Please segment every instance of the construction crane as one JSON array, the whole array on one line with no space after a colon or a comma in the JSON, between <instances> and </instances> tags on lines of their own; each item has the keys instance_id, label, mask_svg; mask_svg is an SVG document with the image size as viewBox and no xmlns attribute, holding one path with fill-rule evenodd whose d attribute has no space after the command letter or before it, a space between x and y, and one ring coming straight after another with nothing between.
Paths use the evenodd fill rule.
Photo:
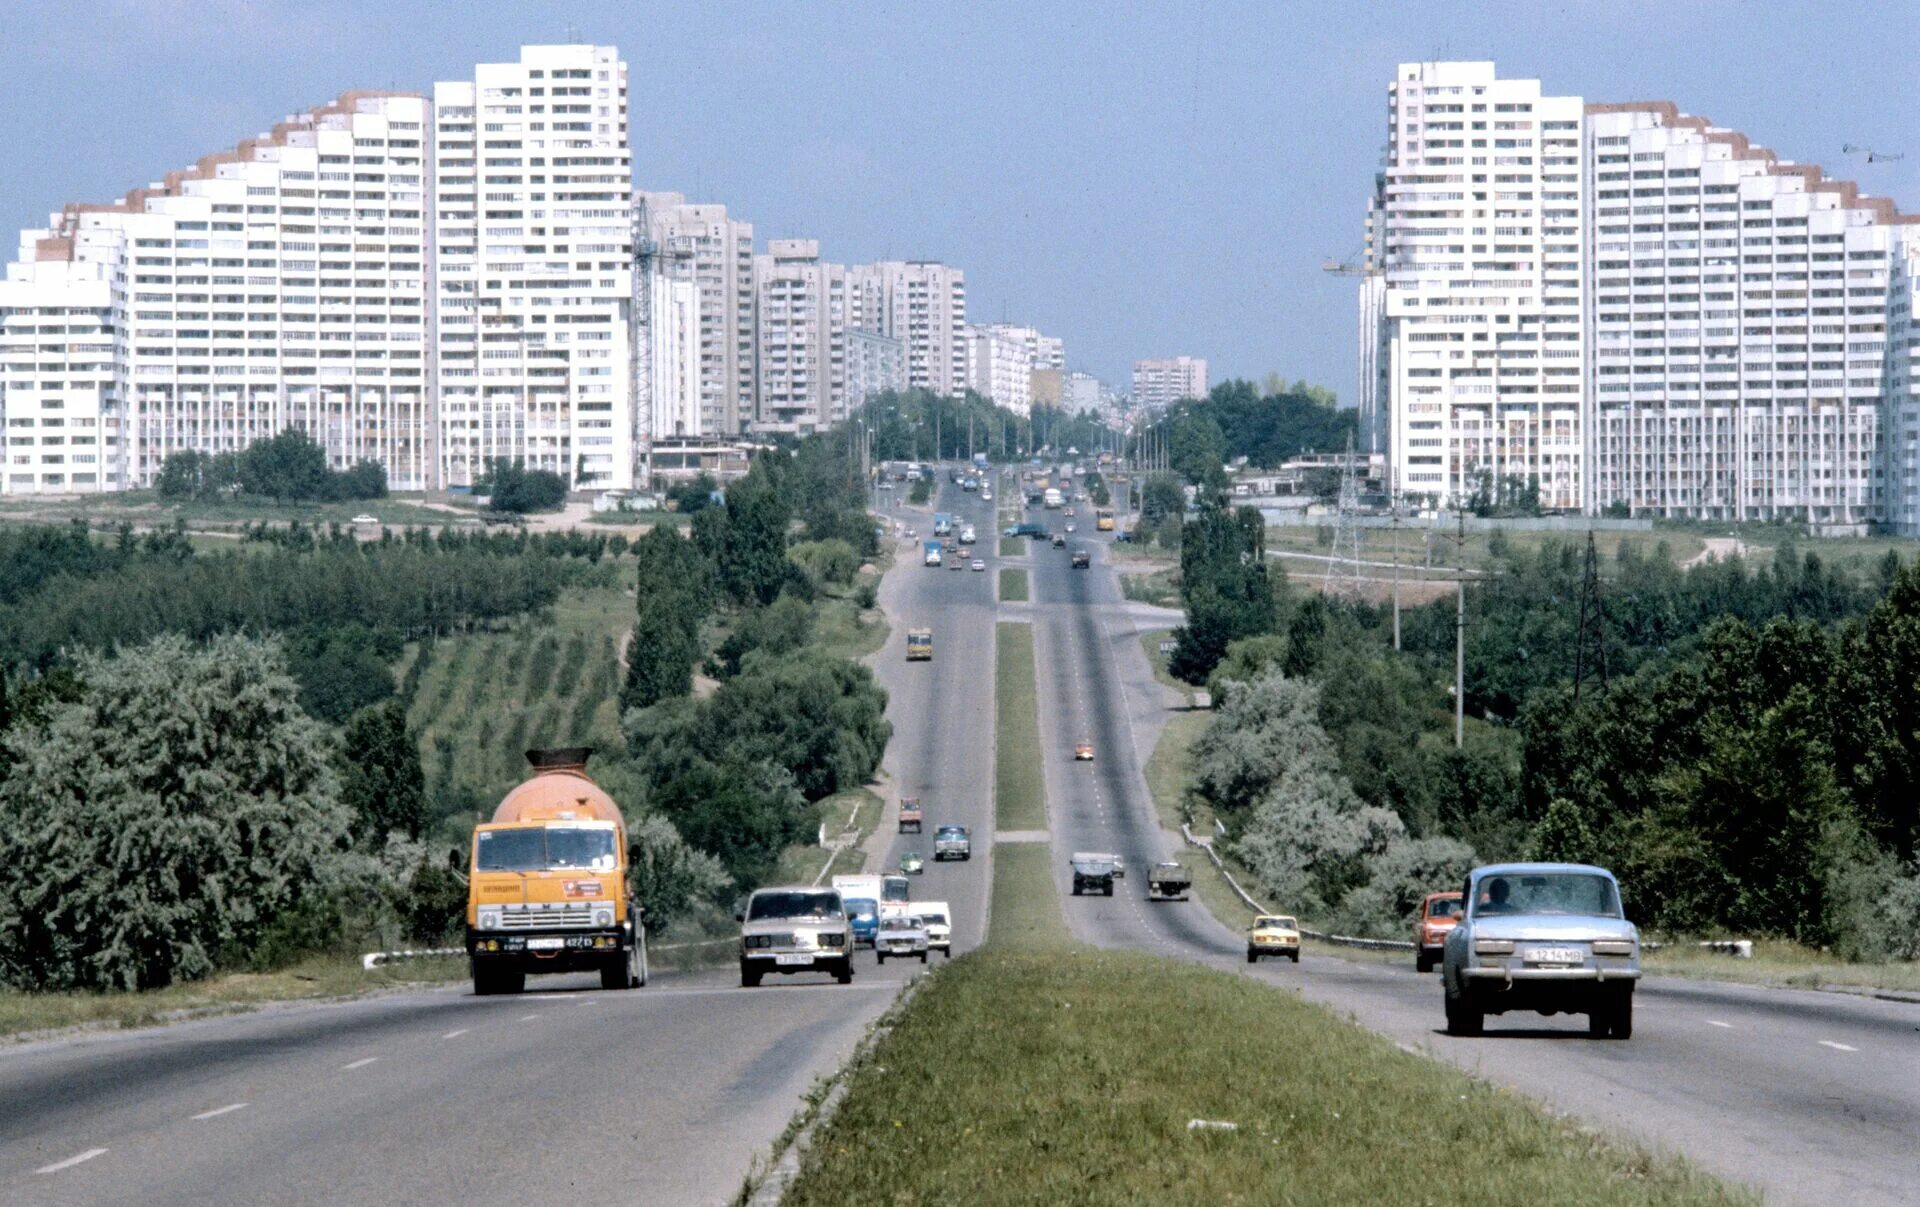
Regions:
<instances>
[{"instance_id":1,"label":"construction crane","mask_svg":"<svg viewBox=\"0 0 1920 1207\"><path fill-rule=\"evenodd\" d=\"M1321 270L1334 275L1353 277L1368 277L1378 275L1381 270L1366 261L1364 250L1357 250L1343 260L1329 258L1322 261Z\"/></svg>"},{"instance_id":2,"label":"construction crane","mask_svg":"<svg viewBox=\"0 0 1920 1207\"><path fill-rule=\"evenodd\" d=\"M673 239L665 249L653 238L649 205L642 194L633 207L633 242L636 265L634 293L631 303L634 321L630 361L631 387L636 425L636 443L640 467L639 484L641 490L650 490L652 485L653 401L653 287L660 260L664 258L670 263L691 260L694 254L689 239Z\"/></svg>"}]
</instances>

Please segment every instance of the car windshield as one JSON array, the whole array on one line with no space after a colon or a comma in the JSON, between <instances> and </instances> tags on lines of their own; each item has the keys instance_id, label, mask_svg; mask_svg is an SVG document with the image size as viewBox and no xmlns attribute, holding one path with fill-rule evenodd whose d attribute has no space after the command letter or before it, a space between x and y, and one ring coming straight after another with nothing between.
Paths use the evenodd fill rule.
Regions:
<instances>
[{"instance_id":1,"label":"car windshield","mask_svg":"<svg viewBox=\"0 0 1920 1207\"><path fill-rule=\"evenodd\" d=\"M1616 888L1610 878L1592 873L1554 872L1489 875L1480 880L1477 886L1476 917L1520 914L1622 917Z\"/></svg>"},{"instance_id":2,"label":"car windshield","mask_svg":"<svg viewBox=\"0 0 1920 1207\"><path fill-rule=\"evenodd\" d=\"M616 857L615 834L611 826L551 825L479 831L476 837L475 868L482 872L509 871L582 870L609 871L614 870Z\"/></svg>"},{"instance_id":3,"label":"car windshield","mask_svg":"<svg viewBox=\"0 0 1920 1207\"><path fill-rule=\"evenodd\" d=\"M1266 928L1297 929L1294 918L1283 916L1264 916L1256 919L1255 928Z\"/></svg>"},{"instance_id":4,"label":"car windshield","mask_svg":"<svg viewBox=\"0 0 1920 1207\"><path fill-rule=\"evenodd\" d=\"M796 891L758 892L751 900L747 916L749 921L772 919L803 918L842 919L844 915L841 896L837 893L825 891Z\"/></svg>"},{"instance_id":5,"label":"car windshield","mask_svg":"<svg viewBox=\"0 0 1920 1207\"><path fill-rule=\"evenodd\" d=\"M1459 900L1451 898L1446 898L1433 901L1429 904L1428 917L1441 919L1457 917L1461 904Z\"/></svg>"},{"instance_id":6,"label":"car windshield","mask_svg":"<svg viewBox=\"0 0 1920 1207\"><path fill-rule=\"evenodd\" d=\"M955 838L965 836L966 832L963 828L955 826L942 826L938 832L938 836L944 838Z\"/></svg>"},{"instance_id":7,"label":"car windshield","mask_svg":"<svg viewBox=\"0 0 1920 1207\"><path fill-rule=\"evenodd\" d=\"M910 930L915 929L917 924L915 918L897 916L882 919L881 928L885 930Z\"/></svg>"}]
</instances>

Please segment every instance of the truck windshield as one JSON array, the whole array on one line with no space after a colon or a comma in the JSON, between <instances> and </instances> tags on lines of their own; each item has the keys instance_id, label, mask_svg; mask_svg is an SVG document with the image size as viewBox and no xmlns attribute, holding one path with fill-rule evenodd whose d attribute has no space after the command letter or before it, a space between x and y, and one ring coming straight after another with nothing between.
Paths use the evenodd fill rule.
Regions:
<instances>
[{"instance_id":1,"label":"truck windshield","mask_svg":"<svg viewBox=\"0 0 1920 1207\"><path fill-rule=\"evenodd\" d=\"M615 835L612 827L549 826L479 831L476 841L475 868L479 871L537 871L584 869L608 871L615 867Z\"/></svg>"},{"instance_id":2,"label":"truck windshield","mask_svg":"<svg viewBox=\"0 0 1920 1207\"><path fill-rule=\"evenodd\" d=\"M909 900L909 883L904 876L887 876L882 883L882 900L888 902L905 902Z\"/></svg>"},{"instance_id":3,"label":"truck windshield","mask_svg":"<svg viewBox=\"0 0 1920 1207\"><path fill-rule=\"evenodd\" d=\"M841 895L836 892L777 891L757 894L751 900L747 916L749 921L795 918L815 918L838 919L844 917Z\"/></svg>"}]
</instances>

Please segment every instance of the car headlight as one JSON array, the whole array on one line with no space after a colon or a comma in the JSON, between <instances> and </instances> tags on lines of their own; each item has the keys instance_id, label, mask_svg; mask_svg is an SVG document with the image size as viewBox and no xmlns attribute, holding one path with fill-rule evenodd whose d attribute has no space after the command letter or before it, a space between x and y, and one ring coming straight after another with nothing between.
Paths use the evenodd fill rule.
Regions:
<instances>
[{"instance_id":1,"label":"car headlight","mask_svg":"<svg viewBox=\"0 0 1920 1207\"><path fill-rule=\"evenodd\" d=\"M819 946L836 948L844 946L845 936L840 933L823 933L818 936Z\"/></svg>"},{"instance_id":2,"label":"car headlight","mask_svg":"<svg viewBox=\"0 0 1920 1207\"><path fill-rule=\"evenodd\" d=\"M1614 956L1630 956L1634 954L1635 944L1633 940L1625 939L1599 939L1592 942L1592 950L1595 955Z\"/></svg>"},{"instance_id":3,"label":"car headlight","mask_svg":"<svg viewBox=\"0 0 1920 1207\"><path fill-rule=\"evenodd\" d=\"M496 908L484 908L478 911L477 918L477 928L484 930L493 930L501 928L502 920L502 909Z\"/></svg>"},{"instance_id":4,"label":"car headlight","mask_svg":"<svg viewBox=\"0 0 1920 1207\"><path fill-rule=\"evenodd\" d=\"M1476 939L1474 949L1477 954L1490 955L1512 954L1515 948L1514 941L1507 939Z\"/></svg>"},{"instance_id":5,"label":"car headlight","mask_svg":"<svg viewBox=\"0 0 1920 1207\"><path fill-rule=\"evenodd\" d=\"M772 936L766 935L750 935L743 938L743 946L750 949L756 949L769 948L773 946Z\"/></svg>"}]
</instances>

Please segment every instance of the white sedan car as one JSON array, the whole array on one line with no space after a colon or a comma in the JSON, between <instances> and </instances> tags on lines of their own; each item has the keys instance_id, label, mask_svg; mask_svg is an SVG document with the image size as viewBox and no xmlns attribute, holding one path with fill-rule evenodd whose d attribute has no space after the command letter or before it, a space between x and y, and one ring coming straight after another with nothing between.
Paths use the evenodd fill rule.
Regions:
<instances>
[{"instance_id":1,"label":"white sedan car","mask_svg":"<svg viewBox=\"0 0 1920 1207\"><path fill-rule=\"evenodd\" d=\"M896 915L881 918L875 944L877 962L882 964L891 956L897 958L917 958L923 963L927 962L930 943L927 930L919 917L908 915Z\"/></svg>"},{"instance_id":2,"label":"white sedan car","mask_svg":"<svg viewBox=\"0 0 1920 1207\"><path fill-rule=\"evenodd\" d=\"M972 559L971 566L972 571L980 572L986 570L986 563L981 559Z\"/></svg>"}]
</instances>

